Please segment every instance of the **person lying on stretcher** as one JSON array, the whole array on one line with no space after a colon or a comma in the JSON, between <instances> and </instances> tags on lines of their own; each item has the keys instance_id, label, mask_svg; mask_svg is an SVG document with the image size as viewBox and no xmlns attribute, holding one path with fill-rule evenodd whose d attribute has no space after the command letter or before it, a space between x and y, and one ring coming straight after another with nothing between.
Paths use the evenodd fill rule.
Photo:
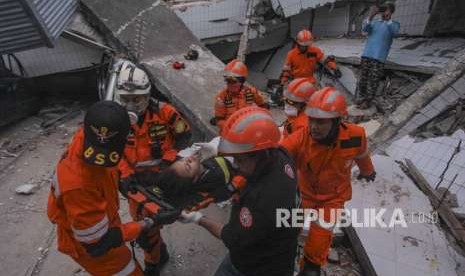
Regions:
<instances>
[{"instance_id":1,"label":"person lying on stretcher","mask_svg":"<svg viewBox=\"0 0 465 276\"><path fill-rule=\"evenodd\" d=\"M245 185L245 179L237 174L230 161L223 157L209 157L216 155L216 152L211 154L204 152L205 144L202 145L203 153L198 151L191 155L183 158L175 162L160 173L147 172L134 174L129 182L119 186L121 193L127 197L132 185L137 185L142 186L150 192L162 200L168 203L177 209L189 209L196 210L204 208L213 202L221 202L230 199L233 194Z\"/></svg>"}]
</instances>

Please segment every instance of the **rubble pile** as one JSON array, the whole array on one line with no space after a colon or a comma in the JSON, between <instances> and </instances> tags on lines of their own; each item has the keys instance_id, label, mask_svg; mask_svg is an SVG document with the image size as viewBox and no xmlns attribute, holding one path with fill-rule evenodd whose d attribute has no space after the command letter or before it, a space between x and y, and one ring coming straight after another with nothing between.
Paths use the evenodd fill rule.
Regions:
<instances>
[{"instance_id":1,"label":"rubble pile","mask_svg":"<svg viewBox=\"0 0 465 276\"><path fill-rule=\"evenodd\" d=\"M458 99L455 103L451 105L437 116L431 119L418 128L413 134L416 137L425 139L447 135L448 136L452 135L456 130L461 129L465 130L465 99Z\"/></svg>"},{"instance_id":2,"label":"rubble pile","mask_svg":"<svg viewBox=\"0 0 465 276\"><path fill-rule=\"evenodd\" d=\"M401 103L415 92L429 77L428 75L416 74L409 72L408 74L401 71L393 70L385 70L385 76L378 87L377 94L374 100L374 106L368 109L361 110L354 105L349 108L349 120L356 123L368 121L372 119L381 119L392 113ZM354 70L356 77L358 74L357 69L351 68Z\"/></svg>"}]
</instances>

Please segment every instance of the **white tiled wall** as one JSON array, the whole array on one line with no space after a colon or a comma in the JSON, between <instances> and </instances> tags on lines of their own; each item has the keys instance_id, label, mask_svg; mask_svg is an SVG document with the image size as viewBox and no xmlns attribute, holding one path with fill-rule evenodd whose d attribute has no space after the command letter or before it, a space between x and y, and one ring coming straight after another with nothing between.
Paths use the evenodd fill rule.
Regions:
<instances>
[{"instance_id":1,"label":"white tiled wall","mask_svg":"<svg viewBox=\"0 0 465 276\"><path fill-rule=\"evenodd\" d=\"M333 37L338 36L344 34L348 32L349 24L349 5L339 8L331 9L328 6L317 8L315 12L315 18L314 18L312 30L315 36L322 36Z\"/></svg>"},{"instance_id":2,"label":"white tiled wall","mask_svg":"<svg viewBox=\"0 0 465 276\"><path fill-rule=\"evenodd\" d=\"M393 16L393 19L399 21L401 26L400 34L417 35L423 35L426 25L428 19L430 15L428 12L428 9L430 4L430 0L396 0L396 10Z\"/></svg>"}]
</instances>

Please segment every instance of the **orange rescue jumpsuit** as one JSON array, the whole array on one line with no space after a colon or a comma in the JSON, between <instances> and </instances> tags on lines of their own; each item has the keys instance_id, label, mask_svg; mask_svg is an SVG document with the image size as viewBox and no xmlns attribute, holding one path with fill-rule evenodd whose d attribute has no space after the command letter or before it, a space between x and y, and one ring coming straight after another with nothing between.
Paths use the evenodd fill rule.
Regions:
<instances>
[{"instance_id":1,"label":"orange rescue jumpsuit","mask_svg":"<svg viewBox=\"0 0 465 276\"><path fill-rule=\"evenodd\" d=\"M51 222L57 225L58 250L70 256L86 270L91 274L104 276L111 275L144 275L139 265L133 258L130 250L124 243L120 246L112 249L100 257L91 257L86 251L83 244L92 244L99 241L107 232L109 228L120 227L124 241L135 240L142 230L137 222L122 224L118 213L119 207L118 184L119 180L117 168L107 168L89 165L83 159L83 148L84 138L83 129L80 129L74 137L67 150L57 165L48 200L47 214Z\"/></svg>"},{"instance_id":2,"label":"orange rescue jumpsuit","mask_svg":"<svg viewBox=\"0 0 465 276\"><path fill-rule=\"evenodd\" d=\"M318 63L323 61L324 57L323 51L319 48L315 46L309 46L306 53L301 53L298 48L299 47L295 47L288 52L281 77L281 81L283 84L291 81L296 78L308 78L311 82L315 84L316 80L314 74L317 68ZM335 69L338 67L334 61L328 61L325 65L331 69Z\"/></svg>"},{"instance_id":3,"label":"orange rescue jumpsuit","mask_svg":"<svg viewBox=\"0 0 465 276\"><path fill-rule=\"evenodd\" d=\"M217 119L217 125L221 131L226 120L231 114L240 109L244 107L249 106L256 105L262 107L265 105L264 99L260 92L255 88L251 86L244 84L241 90L236 94L230 93L226 88L221 91L216 95L215 100L215 116Z\"/></svg>"},{"instance_id":4,"label":"orange rescue jumpsuit","mask_svg":"<svg viewBox=\"0 0 465 276\"><path fill-rule=\"evenodd\" d=\"M330 209L343 209L346 201L350 200L352 195L351 180L351 169L354 161L360 169L362 175L370 175L375 171L367 147L367 141L364 129L354 124L343 122L340 127L337 141L334 146L322 145L311 138L307 129L302 129L290 135L281 142L282 146L286 148L296 160L303 208L319 210L324 210L324 221L330 222ZM332 240L332 229L320 225L316 222L312 222L304 249L304 257L313 264L324 265L328 255Z\"/></svg>"},{"instance_id":5,"label":"orange rescue jumpsuit","mask_svg":"<svg viewBox=\"0 0 465 276\"><path fill-rule=\"evenodd\" d=\"M287 137L289 135L294 132L298 131L300 129L304 128L308 128L308 123L309 117L304 113L306 112L301 112L297 115L299 116L292 117L288 117L286 121L284 122L283 127L283 138Z\"/></svg>"},{"instance_id":6,"label":"orange rescue jumpsuit","mask_svg":"<svg viewBox=\"0 0 465 276\"><path fill-rule=\"evenodd\" d=\"M125 178L137 172L151 171L160 172L160 164L163 162L175 162L178 151L174 148L176 139L182 136L189 138L190 134L190 126L172 105L162 102L158 102L158 107L153 102L145 113L144 122L140 125L136 124L132 125L122 160L118 165L122 178ZM150 241L153 246L151 252L144 251L145 261L152 264L157 264L160 259L160 247L163 241L160 235L160 228L152 228L148 234ZM137 206L134 201L129 201L130 214L134 220L138 220L143 219L137 215Z\"/></svg>"}]
</instances>

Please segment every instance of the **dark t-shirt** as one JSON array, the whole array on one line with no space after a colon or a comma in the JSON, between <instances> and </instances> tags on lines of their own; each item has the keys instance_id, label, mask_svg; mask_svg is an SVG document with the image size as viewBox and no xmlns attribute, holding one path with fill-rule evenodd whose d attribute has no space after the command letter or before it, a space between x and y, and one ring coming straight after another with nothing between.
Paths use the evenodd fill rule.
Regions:
<instances>
[{"instance_id":1,"label":"dark t-shirt","mask_svg":"<svg viewBox=\"0 0 465 276\"><path fill-rule=\"evenodd\" d=\"M247 186L240 196L239 200L233 204L229 222L225 225L221 234L221 238L229 250L233 265L244 275L268 276L277 275L282 276L293 275L297 246L298 228L276 228L276 209L281 208L290 209L298 207L297 173L293 162L284 150L277 149L272 151L273 156L256 171L255 175L247 179Z\"/></svg>"}]
</instances>

